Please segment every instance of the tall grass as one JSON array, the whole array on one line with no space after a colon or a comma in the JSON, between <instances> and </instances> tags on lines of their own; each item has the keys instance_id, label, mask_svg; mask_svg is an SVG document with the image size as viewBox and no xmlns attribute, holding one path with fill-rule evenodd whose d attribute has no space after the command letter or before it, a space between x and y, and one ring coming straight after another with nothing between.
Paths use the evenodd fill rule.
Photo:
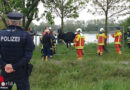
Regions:
<instances>
[{"instance_id":1,"label":"tall grass","mask_svg":"<svg viewBox=\"0 0 130 90\"><path fill-rule=\"evenodd\" d=\"M115 51L114 45L108 45L109 51L107 54L106 51L102 57L97 56L96 53L96 44L92 44L86 45L84 51L85 53L82 61L78 61L77 58L75 50L73 47L68 48L67 49L65 45L61 44L57 46L57 53L51 59L46 62L42 62L41 57L40 48L38 47L37 46L34 52L33 57L31 61L34 65L34 68L32 74L30 78L31 90L130 90L130 64L124 64L119 62L122 61L130 61L130 57L128 48L125 48L125 50L124 54L120 55L118 55Z\"/></svg>"}]
</instances>

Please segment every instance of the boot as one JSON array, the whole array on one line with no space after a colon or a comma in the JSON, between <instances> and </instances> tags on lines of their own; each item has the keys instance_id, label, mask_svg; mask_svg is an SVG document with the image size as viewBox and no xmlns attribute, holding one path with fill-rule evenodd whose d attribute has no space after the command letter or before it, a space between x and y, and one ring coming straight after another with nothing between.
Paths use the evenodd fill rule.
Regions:
<instances>
[{"instance_id":1,"label":"boot","mask_svg":"<svg viewBox=\"0 0 130 90\"><path fill-rule=\"evenodd\" d=\"M100 52L100 56L104 55L102 54L104 53Z\"/></svg>"},{"instance_id":2,"label":"boot","mask_svg":"<svg viewBox=\"0 0 130 90\"><path fill-rule=\"evenodd\" d=\"M121 53L123 52L119 51L119 55L123 54Z\"/></svg>"},{"instance_id":3,"label":"boot","mask_svg":"<svg viewBox=\"0 0 130 90\"><path fill-rule=\"evenodd\" d=\"M82 60L82 58L78 58L78 60Z\"/></svg>"}]
</instances>

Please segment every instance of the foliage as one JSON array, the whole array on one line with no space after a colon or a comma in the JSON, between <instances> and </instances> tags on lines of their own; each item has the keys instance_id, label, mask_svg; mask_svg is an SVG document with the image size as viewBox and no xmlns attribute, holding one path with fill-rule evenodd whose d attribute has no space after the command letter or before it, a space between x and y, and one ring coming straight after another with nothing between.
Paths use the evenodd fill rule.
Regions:
<instances>
[{"instance_id":1,"label":"foliage","mask_svg":"<svg viewBox=\"0 0 130 90\"><path fill-rule=\"evenodd\" d=\"M120 22L120 24L122 27L123 25L126 33L128 29L128 26L130 26L130 17L128 18L127 19Z\"/></svg>"},{"instance_id":2,"label":"foliage","mask_svg":"<svg viewBox=\"0 0 130 90\"><path fill-rule=\"evenodd\" d=\"M86 26L87 28L87 23L84 21L77 21L71 20L67 20L64 25L64 30L65 32L69 32L70 31L75 32L77 28L82 28L83 31L85 31Z\"/></svg>"},{"instance_id":3,"label":"foliage","mask_svg":"<svg viewBox=\"0 0 130 90\"><path fill-rule=\"evenodd\" d=\"M54 23L52 23L55 16L58 17L62 18L61 19L61 27L63 30L64 20L66 18L77 18L80 10L84 8L85 2L84 0L42 0L43 2L43 4L46 9L44 14L47 18L49 22L51 22L52 25ZM53 16L50 16L51 15Z\"/></svg>"},{"instance_id":4,"label":"foliage","mask_svg":"<svg viewBox=\"0 0 130 90\"><path fill-rule=\"evenodd\" d=\"M130 26L130 17L125 20L121 21L120 20L120 25L123 26L124 30L125 30L124 33L125 37L124 37L126 44L127 42L127 36L128 26Z\"/></svg>"},{"instance_id":5,"label":"foliage","mask_svg":"<svg viewBox=\"0 0 130 90\"><path fill-rule=\"evenodd\" d=\"M46 26L52 27L52 30L55 31L57 30L59 26L55 25L51 25L48 23L43 22L41 23L39 24L41 25L36 25L32 23L30 26L33 30L33 31L38 32L36 31L40 32L44 32L42 31L44 30Z\"/></svg>"},{"instance_id":6,"label":"foliage","mask_svg":"<svg viewBox=\"0 0 130 90\"><path fill-rule=\"evenodd\" d=\"M128 3L127 4L127 0L91 0L90 2L92 7L94 7L94 9L92 10L87 10L90 12L94 14L103 15L105 15L105 29L107 34L107 32L108 20L113 17L116 16L118 18L120 17L118 16L125 15L129 14L129 7L130 7Z\"/></svg>"},{"instance_id":7,"label":"foliage","mask_svg":"<svg viewBox=\"0 0 130 90\"><path fill-rule=\"evenodd\" d=\"M78 28L82 28L83 32L92 33L90 32L95 32L96 31L97 32L100 28L104 28L105 19L104 21L104 19L100 19L98 20L90 20L86 22L84 21L78 21L70 20L66 21L64 27L64 31L71 31L76 32L74 31ZM110 20L108 23L109 27L108 25L108 31L110 27L115 27L119 25L119 24L113 22L113 20Z\"/></svg>"},{"instance_id":8,"label":"foliage","mask_svg":"<svg viewBox=\"0 0 130 90\"><path fill-rule=\"evenodd\" d=\"M0 30L4 28L5 28L5 26L3 22L2 21L1 19L0 21Z\"/></svg>"},{"instance_id":9,"label":"foliage","mask_svg":"<svg viewBox=\"0 0 130 90\"><path fill-rule=\"evenodd\" d=\"M96 52L96 44L89 44L85 46L85 52L84 57L82 61L78 61L76 56L76 52L74 48L72 47L71 47L67 49L65 45L61 44L57 46L57 55L56 55L47 62L42 62L41 57L40 51L40 47L36 47L34 52L32 60L31 60L34 65L34 68L32 74L30 78L31 90L129 90L130 88L129 82L130 84L130 77L129 79L130 73L130 64L124 64L120 62L123 61L130 61L130 57L129 53L130 53L129 49L126 47L125 48L126 51L122 54L124 55L117 55L114 48L114 45L109 45L109 49L110 51L109 53L105 53L102 57L98 57L95 52ZM12 89L15 90L17 89Z\"/></svg>"},{"instance_id":10,"label":"foliage","mask_svg":"<svg viewBox=\"0 0 130 90\"><path fill-rule=\"evenodd\" d=\"M83 34L85 32L90 33L94 31L96 31L96 32L102 27L104 27L105 20L103 19L99 19L101 20L92 20L85 22L86 21L81 21L69 20L65 21L64 26L64 30L63 28L64 32L71 32L69 31L74 32L76 32L74 31L78 28L81 28L83 30ZM46 23L42 22L39 26L31 24L30 27L32 27L35 32L37 31L41 31L42 32L46 26L51 26L52 28L52 30L57 31L58 28L59 30L59 26L55 25L51 25L48 23ZM119 24L112 22L114 21L109 21L108 24L111 28L111 26L115 27L119 25Z\"/></svg>"},{"instance_id":11,"label":"foliage","mask_svg":"<svg viewBox=\"0 0 130 90\"><path fill-rule=\"evenodd\" d=\"M6 14L12 11L19 11L23 13L24 15L23 22L23 26L25 29L26 31L28 29L29 25L30 25L32 20L35 18L35 19L38 18L38 14L37 16L38 12L38 8L37 7L39 0L0 0L0 17L4 23L7 28L6 18Z\"/></svg>"}]
</instances>

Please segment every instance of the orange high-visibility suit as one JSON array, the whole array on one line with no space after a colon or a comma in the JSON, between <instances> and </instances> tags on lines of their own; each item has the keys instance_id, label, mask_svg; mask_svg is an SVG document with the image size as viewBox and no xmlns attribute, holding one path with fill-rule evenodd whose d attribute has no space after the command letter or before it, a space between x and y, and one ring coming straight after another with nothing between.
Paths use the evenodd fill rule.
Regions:
<instances>
[{"instance_id":1,"label":"orange high-visibility suit","mask_svg":"<svg viewBox=\"0 0 130 90\"><path fill-rule=\"evenodd\" d=\"M118 32L117 30L115 34L112 34L112 38L113 37L116 39L114 40L115 44L116 52L120 54L122 54L121 50L120 49L121 44L122 34L119 29Z\"/></svg>"},{"instance_id":2,"label":"orange high-visibility suit","mask_svg":"<svg viewBox=\"0 0 130 90\"><path fill-rule=\"evenodd\" d=\"M106 33L100 33L102 34L97 34L96 37L98 39L98 43L97 52L98 53L101 55L103 55L103 48L105 41L106 37L107 38L109 37L104 34Z\"/></svg>"},{"instance_id":3,"label":"orange high-visibility suit","mask_svg":"<svg viewBox=\"0 0 130 90\"><path fill-rule=\"evenodd\" d=\"M81 34L77 34L74 40L74 44L78 57L78 59L82 59L84 46L85 41L85 37L80 35Z\"/></svg>"}]
</instances>

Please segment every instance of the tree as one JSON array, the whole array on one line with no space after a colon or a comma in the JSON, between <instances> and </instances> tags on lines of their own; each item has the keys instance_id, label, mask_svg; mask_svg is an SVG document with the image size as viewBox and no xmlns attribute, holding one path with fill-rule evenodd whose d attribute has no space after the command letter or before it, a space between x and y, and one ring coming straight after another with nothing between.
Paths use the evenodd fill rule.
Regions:
<instances>
[{"instance_id":1,"label":"tree","mask_svg":"<svg viewBox=\"0 0 130 90\"><path fill-rule=\"evenodd\" d=\"M130 18L129 16L126 20L120 21L120 25L124 26L125 32L127 32L128 28L129 25L130 27Z\"/></svg>"},{"instance_id":2,"label":"tree","mask_svg":"<svg viewBox=\"0 0 130 90\"><path fill-rule=\"evenodd\" d=\"M0 17L7 28L6 15L6 14L12 11L19 11L23 13L24 14L23 23L23 27L26 29L24 30L28 30L28 28L34 18L37 19L38 17L37 13L38 15L38 7L37 9L38 3L40 0L0 0Z\"/></svg>"},{"instance_id":3,"label":"tree","mask_svg":"<svg viewBox=\"0 0 130 90\"><path fill-rule=\"evenodd\" d=\"M83 21L79 21L71 20L67 20L64 25L64 31L67 32L69 31L76 32L76 29L79 28L81 28L84 32L85 30L85 29L87 26L85 22Z\"/></svg>"},{"instance_id":4,"label":"tree","mask_svg":"<svg viewBox=\"0 0 130 90\"><path fill-rule=\"evenodd\" d=\"M121 15L129 14L129 9L130 7L128 3L127 2L129 1L125 0L91 0L90 2L92 7L93 5L94 9L95 10L88 10L90 11L94 14L103 15L105 15L105 33L107 34L108 19L109 19L115 16L118 17Z\"/></svg>"},{"instance_id":5,"label":"tree","mask_svg":"<svg viewBox=\"0 0 130 90\"><path fill-rule=\"evenodd\" d=\"M103 15L105 15L105 25L106 35L107 33L108 19L112 18L113 17L117 17L117 19L120 15L124 14L122 15L126 14L129 14L129 9L130 7L128 3L127 5L127 0L91 0L92 2L91 1L91 6L95 7L94 8L93 12L92 10L90 11L94 14Z\"/></svg>"},{"instance_id":6,"label":"tree","mask_svg":"<svg viewBox=\"0 0 130 90\"><path fill-rule=\"evenodd\" d=\"M55 16L62 18L61 19L61 30L63 30L64 23L64 19L67 18L77 18L80 10L82 10L86 4L85 1L86 0L42 0L43 2L43 4L46 9L46 11L45 11L47 19L53 24L54 23L53 20Z\"/></svg>"},{"instance_id":7,"label":"tree","mask_svg":"<svg viewBox=\"0 0 130 90\"><path fill-rule=\"evenodd\" d=\"M130 17L128 17L128 18L124 20L119 22L122 27L123 25L124 30L125 30L123 34L124 34L124 39L127 44L127 34L128 28L130 25Z\"/></svg>"},{"instance_id":8,"label":"tree","mask_svg":"<svg viewBox=\"0 0 130 90\"><path fill-rule=\"evenodd\" d=\"M93 20L87 21L88 25L87 27L87 31L91 33L91 32L96 31L96 33L99 32L100 28L104 27L105 19L100 19L96 20ZM108 26L114 26L115 27L119 25L113 21L115 20L109 20L108 22ZM111 27L106 28L109 30L114 29Z\"/></svg>"},{"instance_id":9,"label":"tree","mask_svg":"<svg viewBox=\"0 0 130 90\"><path fill-rule=\"evenodd\" d=\"M0 30L4 28L5 28L5 26L1 19L0 20Z\"/></svg>"}]
</instances>

